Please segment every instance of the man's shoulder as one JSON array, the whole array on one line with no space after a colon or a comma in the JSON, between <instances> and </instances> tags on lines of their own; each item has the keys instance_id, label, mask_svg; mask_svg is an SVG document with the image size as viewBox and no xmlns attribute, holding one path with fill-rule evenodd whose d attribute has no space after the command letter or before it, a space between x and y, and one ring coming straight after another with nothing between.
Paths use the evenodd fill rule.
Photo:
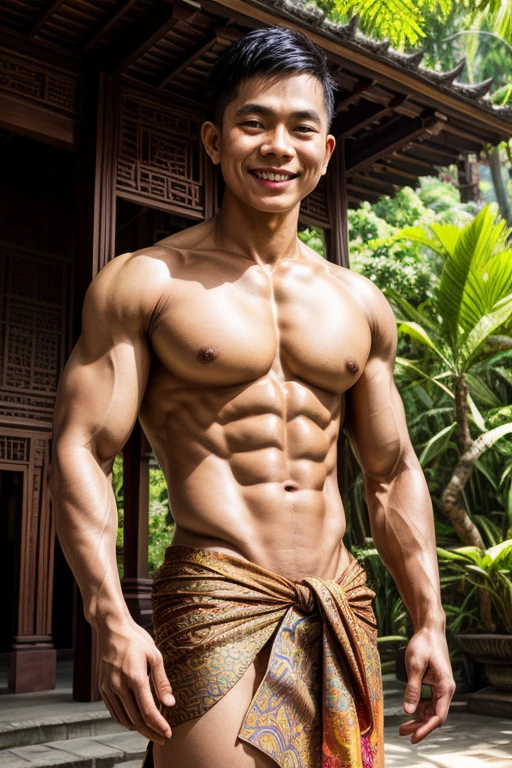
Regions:
<instances>
[{"instance_id":1,"label":"man's shoulder","mask_svg":"<svg viewBox=\"0 0 512 768\"><path fill-rule=\"evenodd\" d=\"M394 338L396 334L396 320L392 309L382 290L371 280L365 276L351 269L337 265L331 264L331 273L344 284L350 292L351 298L358 302L367 317L374 339L381 337Z\"/></svg>"},{"instance_id":2,"label":"man's shoulder","mask_svg":"<svg viewBox=\"0 0 512 768\"><path fill-rule=\"evenodd\" d=\"M118 320L123 325L146 331L160 298L167 288L171 278L173 262L180 255L172 253L172 249L156 245L118 255L104 266L96 275L89 286L86 299L104 316L114 321Z\"/></svg>"}]
</instances>

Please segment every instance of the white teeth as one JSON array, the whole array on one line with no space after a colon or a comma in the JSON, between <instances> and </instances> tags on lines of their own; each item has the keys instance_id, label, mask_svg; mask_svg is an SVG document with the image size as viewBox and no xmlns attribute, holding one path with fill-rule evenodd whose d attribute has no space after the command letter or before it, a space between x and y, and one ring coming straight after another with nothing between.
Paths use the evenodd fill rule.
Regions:
<instances>
[{"instance_id":1,"label":"white teeth","mask_svg":"<svg viewBox=\"0 0 512 768\"><path fill-rule=\"evenodd\" d=\"M277 181L288 180L292 176L287 175L271 173L267 173L258 171L254 171L255 175L262 179Z\"/></svg>"}]
</instances>

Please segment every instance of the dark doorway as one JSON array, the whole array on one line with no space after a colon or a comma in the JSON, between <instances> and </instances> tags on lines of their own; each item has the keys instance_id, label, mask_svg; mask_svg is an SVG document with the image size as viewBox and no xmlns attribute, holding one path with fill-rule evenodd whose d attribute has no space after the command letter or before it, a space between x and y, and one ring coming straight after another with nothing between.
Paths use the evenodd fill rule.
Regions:
<instances>
[{"instance_id":1,"label":"dark doorway","mask_svg":"<svg viewBox=\"0 0 512 768\"><path fill-rule=\"evenodd\" d=\"M0 623L0 654L9 654L17 624L19 596L21 540L22 511L23 499L23 472L18 471L2 470L0 474L0 582L2 586L0 593L0 615L2 619Z\"/></svg>"}]
</instances>

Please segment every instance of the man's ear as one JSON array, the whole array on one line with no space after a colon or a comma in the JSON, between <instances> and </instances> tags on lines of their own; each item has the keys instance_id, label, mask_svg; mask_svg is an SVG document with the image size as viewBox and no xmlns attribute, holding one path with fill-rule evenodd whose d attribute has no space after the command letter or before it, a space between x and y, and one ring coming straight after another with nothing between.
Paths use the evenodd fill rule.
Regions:
<instances>
[{"instance_id":1,"label":"man's ear","mask_svg":"<svg viewBox=\"0 0 512 768\"><path fill-rule=\"evenodd\" d=\"M210 121L205 121L201 127L200 135L205 149L215 166L220 163L220 153L221 133L215 124Z\"/></svg>"},{"instance_id":2,"label":"man's ear","mask_svg":"<svg viewBox=\"0 0 512 768\"><path fill-rule=\"evenodd\" d=\"M325 152L324 165L322 171L322 175L326 175L328 164L336 145L336 140L333 134L328 134L326 138L326 145Z\"/></svg>"}]
</instances>

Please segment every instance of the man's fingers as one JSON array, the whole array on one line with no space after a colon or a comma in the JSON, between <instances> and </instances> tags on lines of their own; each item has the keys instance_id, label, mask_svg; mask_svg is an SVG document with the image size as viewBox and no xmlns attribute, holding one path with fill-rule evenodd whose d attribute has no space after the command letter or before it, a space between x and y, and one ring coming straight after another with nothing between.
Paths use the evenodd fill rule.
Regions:
<instances>
[{"instance_id":1,"label":"man's fingers","mask_svg":"<svg viewBox=\"0 0 512 768\"><path fill-rule=\"evenodd\" d=\"M425 667L426 666L413 659L408 667L408 681L404 693L404 711L409 714L415 712L420 699L423 675Z\"/></svg>"},{"instance_id":2,"label":"man's fingers","mask_svg":"<svg viewBox=\"0 0 512 768\"><path fill-rule=\"evenodd\" d=\"M159 652L157 656L152 660L150 660L151 672L153 683L157 697L167 706L171 706L175 704L175 698L172 692L172 689L166 674L162 654Z\"/></svg>"},{"instance_id":3,"label":"man's fingers","mask_svg":"<svg viewBox=\"0 0 512 768\"><path fill-rule=\"evenodd\" d=\"M418 709L417 718L409 721L400 725L398 733L402 736L407 736L411 735L411 743L416 744L424 738L431 732L445 721L436 711L436 702L429 700L420 702Z\"/></svg>"},{"instance_id":4,"label":"man's fingers","mask_svg":"<svg viewBox=\"0 0 512 768\"><path fill-rule=\"evenodd\" d=\"M426 722L421 723L420 727L415 731L411 737L411 743L416 744L424 738L436 728L440 726L441 724L440 718L435 715Z\"/></svg>"},{"instance_id":5,"label":"man's fingers","mask_svg":"<svg viewBox=\"0 0 512 768\"><path fill-rule=\"evenodd\" d=\"M118 696L114 691L111 696L102 691L102 697L106 705L114 719L129 730L135 729L148 739L159 743L163 746L165 743L165 739L160 732L157 732L147 726L141 721L140 726L137 722L137 715L135 715L135 721L131 719L126 710L125 706Z\"/></svg>"},{"instance_id":6,"label":"man's fingers","mask_svg":"<svg viewBox=\"0 0 512 768\"><path fill-rule=\"evenodd\" d=\"M435 714L440 718L442 724L446 719L448 715L451 700L455 690L455 685L453 682L451 685L445 686L434 686L433 691L433 701Z\"/></svg>"},{"instance_id":7,"label":"man's fingers","mask_svg":"<svg viewBox=\"0 0 512 768\"><path fill-rule=\"evenodd\" d=\"M144 723L150 728L161 734L166 738L170 737L172 733L170 726L157 708L150 690L149 678L147 676L144 683L133 683L132 690Z\"/></svg>"},{"instance_id":8,"label":"man's fingers","mask_svg":"<svg viewBox=\"0 0 512 768\"><path fill-rule=\"evenodd\" d=\"M148 724L139 709L133 690L127 688L123 691L122 698L122 704L134 727L141 732L143 728L150 734L149 739L156 740L163 745L165 742L165 737L162 736L160 729L156 730L154 729Z\"/></svg>"}]
</instances>

